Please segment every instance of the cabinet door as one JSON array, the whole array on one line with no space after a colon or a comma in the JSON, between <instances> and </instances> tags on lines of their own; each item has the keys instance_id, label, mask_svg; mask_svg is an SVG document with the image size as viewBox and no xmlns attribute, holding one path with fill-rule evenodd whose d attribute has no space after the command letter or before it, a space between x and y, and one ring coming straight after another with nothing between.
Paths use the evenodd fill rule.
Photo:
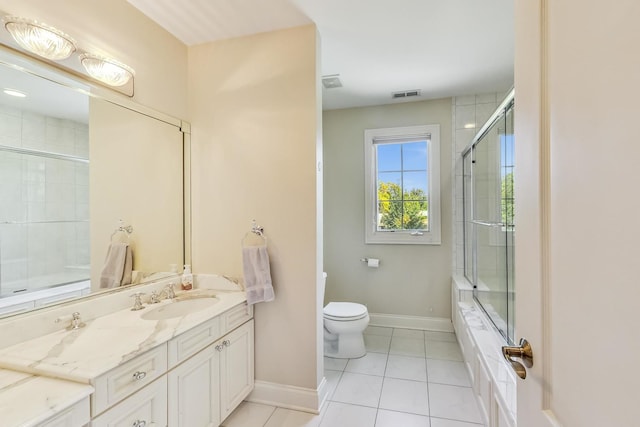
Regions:
<instances>
[{"instance_id":1,"label":"cabinet door","mask_svg":"<svg viewBox=\"0 0 640 427\"><path fill-rule=\"evenodd\" d=\"M167 425L167 380L165 375L161 377L113 407L92 421L91 427L129 427L133 426L146 427L163 427Z\"/></svg>"},{"instance_id":2,"label":"cabinet door","mask_svg":"<svg viewBox=\"0 0 640 427\"><path fill-rule=\"evenodd\" d=\"M221 343L224 348L220 355L220 390L221 420L224 420L242 401L252 390L254 385L254 327L253 320L251 320L219 340L216 344Z\"/></svg>"},{"instance_id":3,"label":"cabinet door","mask_svg":"<svg viewBox=\"0 0 640 427\"><path fill-rule=\"evenodd\" d=\"M197 426L217 427L220 423L220 412L219 389L220 385L219 370L220 351L215 349L218 342L207 347L168 373L168 399L170 404L168 411L169 425L173 427L192 427Z\"/></svg>"}]
</instances>

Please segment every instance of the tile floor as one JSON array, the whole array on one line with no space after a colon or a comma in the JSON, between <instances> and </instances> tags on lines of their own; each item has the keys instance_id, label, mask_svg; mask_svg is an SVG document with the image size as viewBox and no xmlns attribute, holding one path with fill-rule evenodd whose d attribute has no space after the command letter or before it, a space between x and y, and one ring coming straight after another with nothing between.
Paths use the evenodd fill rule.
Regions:
<instances>
[{"instance_id":1,"label":"tile floor","mask_svg":"<svg viewBox=\"0 0 640 427\"><path fill-rule=\"evenodd\" d=\"M483 427L482 421L455 335L450 333L376 327L370 326L365 333L365 342L368 352L364 357L357 359L335 359L325 358L325 373L329 388L329 399L321 414L317 415L259 404L244 402L223 423L223 427Z\"/></svg>"}]
</instances>

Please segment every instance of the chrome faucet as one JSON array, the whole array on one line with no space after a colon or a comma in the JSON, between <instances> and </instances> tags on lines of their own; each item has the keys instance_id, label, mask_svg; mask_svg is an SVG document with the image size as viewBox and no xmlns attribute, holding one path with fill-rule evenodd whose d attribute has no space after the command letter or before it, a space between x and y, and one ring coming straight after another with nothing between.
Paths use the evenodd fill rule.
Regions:
<instances>
[{"instance_id":1,"label":"chrome faucet","mask_svg":"<svg viewBox=\"0 0 640 427\"><path fill-rule=\"evenodd\" d=\"M173 283L168 283L165 287L161 293L161 295L165 295L167 300L168 299L173 299L176 297Z\"/></svg>"},{"instance_id":2,"label":"chrome faucet","mask_svg":"<svg viewBox=\"0 0 640 427\"><path fill-rule=\"evenodd\" d=\"M152 291L150 297L149 304L155 304L160 303L160 295L159 295L156 290Z\"/></svg>"},{"instance_id":3,"label":"chrome faucet","mask_svg":"<svg viewBox=\"0 0 640 427\"><path fill-rule=\"evenodd\" d=\"M75 311L72 315L72 319L70 325L65 329L70 330L75 330L81 328L85 326L85 323L82 322L80 318L80 313Z\"/></svg>"}]
</instances>

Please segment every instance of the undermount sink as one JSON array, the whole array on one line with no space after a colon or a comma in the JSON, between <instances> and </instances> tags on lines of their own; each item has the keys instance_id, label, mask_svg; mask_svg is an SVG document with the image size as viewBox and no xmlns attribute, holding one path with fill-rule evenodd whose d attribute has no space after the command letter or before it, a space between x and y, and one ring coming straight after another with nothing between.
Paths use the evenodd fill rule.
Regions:
<instances>
[{"instance_id":1,"label":"undermount sink","mask_svg":"<svg viewBox=\"0 0 640 427\"><path fill-rule=\"evenodd\" d=\"M190 296L178 297L173 301L154 308L142 314L141 318L145 320L161 320L184 316L188 314L208 308L214 305L220 301L218 298L212 295L196 295Z\"/></svg>"}]
</instances>

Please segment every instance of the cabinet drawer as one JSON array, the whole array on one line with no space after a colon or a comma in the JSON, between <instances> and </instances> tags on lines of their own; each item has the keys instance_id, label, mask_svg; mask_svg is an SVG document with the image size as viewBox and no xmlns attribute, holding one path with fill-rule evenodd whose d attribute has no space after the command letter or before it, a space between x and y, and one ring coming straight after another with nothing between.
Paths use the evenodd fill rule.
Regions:
<instances>
[{"instance_id":1,"label":"cabinet drawer","mask_svg":"<svg viewBox=\"0 0 640 427\"><path fill-rule=\"evenodd\" d=\"M154 426L167 426L167 378L164 374L163 376L142 389L124 401L110 409L103 414L93 420L91 424L92 427L129 427L137 425L149 427Z\"/></svg>"},{"instance_id":2,"label":"cabinet drawer","mask_svg":"<svg viewBox=\"0 0 640 427\"><path fill-rule=\"evenodd\" d=\"M250 306L245 302L229 310L222 315L223 324L223 328L222 333L224 334L236 328L249 320L253 317L253 306Z\"/></svg>"},{"instance_id":3,"label":"cabinet drawer","mask_svg":"<svg viewBox=\"0 0 640 427\"><path fill-rule=\"evenodd\" d=\"M87 397L40 425L42 427L75 427L84 425L90 421L90 410L89 395Z\"/></svg>"},{"instance_id":4,"label":"cabinet drawer","mask_svg":"<svg viewBox=\"0 0 640 427\"><path fill-rule=\"evenodd\" d=\"M163 344L120 366L97 378L94 385L96 390L92 397L91 414L95 416L150 383L155 379L164 374L167 369L167 345Z\"/></svg>"},{"instance_id":5,"label":"cabinet drawer","mask_svg":"<svg viewBox=\"0 0 640 427\"><path fill-rule=\"evenodd\" d=\"M220 327L220 318L216 317L188 331L169 341L168 346L168 364L170 369L187 359L212 343L219 338L221 334Z\"/></svg>"}]
</instances>

